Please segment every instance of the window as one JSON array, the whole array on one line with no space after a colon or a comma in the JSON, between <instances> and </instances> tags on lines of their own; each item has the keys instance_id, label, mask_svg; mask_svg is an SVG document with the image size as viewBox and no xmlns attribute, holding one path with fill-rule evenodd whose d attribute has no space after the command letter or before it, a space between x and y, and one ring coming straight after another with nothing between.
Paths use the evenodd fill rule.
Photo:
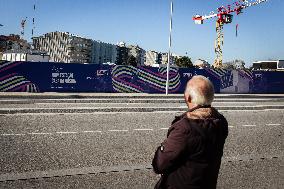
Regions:
<instances>
[{"instance_id":1,"label":"window","mask_svg":"<svg viewBox=\"0 0 284 189\"><path fill-rule=\"evenodd\" d=\"M284 60L279 60L278 62L277 69L284 69Z\"/></svg>"}]
</instances>

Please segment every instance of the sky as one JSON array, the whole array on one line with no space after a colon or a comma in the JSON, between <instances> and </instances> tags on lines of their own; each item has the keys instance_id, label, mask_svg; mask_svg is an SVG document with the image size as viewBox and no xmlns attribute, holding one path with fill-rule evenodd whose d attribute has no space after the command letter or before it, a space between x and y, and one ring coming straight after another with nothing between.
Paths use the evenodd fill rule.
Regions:
<instances>
[{"instance_id":1,"label":"sky","mask_svg":"<svg viewBox=\"0 0 284 189\"><path fill-rule=\"evenodd\" d=\"M62 31L67 32L88 38L114 44L123 41L128 45L138 45L146 50L155 50L161 52L168 52L169 21L170 17L170 0L0 0L0 22L3 26L0 29L0 34L6 35L13 34L20 34L21 30L20 24L22 19L27 18L25 30L25 39L31 42L32 18L35 18L35 29L34 36L39 36L52 31ZM234 15L233 22L224 26L224 39L223 56L224 62L236 59L241 59L245 61L247 67L251 65L253 61L262 60L273 60L284 59L284 0L269 0L268 2L245 9L241 15ZM173 0L174 5L172 39L172 52L179 55L187 55L194 61L199 58L204 59L211 63L213 62L215 57L214 48L214 43L216 36L215 25L216 19L206 20L203 25L196 25L192 19L195 14L203 15L208 14L223 5L232 4L236 0ZM238 37L235 36L235 29L238 23ZM36 5L36 10L32 9L34 4Z\"/></svg>"}]
</instances>

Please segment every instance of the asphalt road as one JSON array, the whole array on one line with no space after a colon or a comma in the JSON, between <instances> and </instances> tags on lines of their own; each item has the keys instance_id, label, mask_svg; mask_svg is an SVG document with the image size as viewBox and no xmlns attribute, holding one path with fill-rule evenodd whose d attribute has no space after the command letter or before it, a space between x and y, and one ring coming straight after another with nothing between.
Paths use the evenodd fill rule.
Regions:
<instances>
[{"instance_id":1,"label":"asphalt road","mask_svg":"<svg viewBox=\"0 0 284 189\"><path fill-rule=\"evenodd\" d=\"M133 112L114 112L52 113L41 112L35 113L22 112L10 114L6 112L0 115L0 188L143 188L152 188L160 176L153 173L150 164L156 148L165 138L167 130L174 116L182 112L173 111L172 107L185 106L180 102L163 103L158 102L150 104L141 102L137 103L98 103L102 108L112 106L124 108L128 105L135 107L152 106L160 107L167 106L169 111ZM243 107L237 110L222 110L229 123L229 135L226 142L223 159L218 182L218 188L282 188L284 184L284 139L283 135L284 117L284 109L278 108L272 109L254 110L246 107L266 104L284 105L282 98L252 98L248 100L241 98L233 99L228 101L220 99L217 103L233 108L235 102L239 100ZM18 103L0 103L0 109L38 109L42 106L41 102L23 103L22 101ZM93 105L86 102L81 104L75 103L66 104L55 101L48 104L44 104L45 108L71 108L75 109ZM8 102L14 98L0 99L4 102Z\"/></svg>"}]
</instances>

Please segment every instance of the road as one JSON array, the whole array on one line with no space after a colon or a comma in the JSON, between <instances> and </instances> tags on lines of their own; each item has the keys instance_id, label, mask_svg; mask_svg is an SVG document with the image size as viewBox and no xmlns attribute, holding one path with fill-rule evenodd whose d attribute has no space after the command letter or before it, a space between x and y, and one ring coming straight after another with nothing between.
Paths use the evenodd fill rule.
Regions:
<instances>
[{"instance_id":1,"label":"road","mask_svg":"<svg viewBox=\"0 0 284 189\"><path fill-rule=\"evenodd\" d=\"M159 177L152 172L151 163L156 147L164 140L169 126L174 116L179 114L186 110L180 95L175 95L170 97L160 96L114 96L106 98L106 95L94 96L86 95L82 97L66 95L36 96L26 96L22 97L0 94L0 181L0 188L138 188L152 188ZM284 184L284 171L283 167L284 147L283 133L284 119L284 96L240 96L217 96L214 105L219 108L228 120L229 124L229 135L226 141L218 183L218 188L281 188Z\"/></svg>"}]
</instances>

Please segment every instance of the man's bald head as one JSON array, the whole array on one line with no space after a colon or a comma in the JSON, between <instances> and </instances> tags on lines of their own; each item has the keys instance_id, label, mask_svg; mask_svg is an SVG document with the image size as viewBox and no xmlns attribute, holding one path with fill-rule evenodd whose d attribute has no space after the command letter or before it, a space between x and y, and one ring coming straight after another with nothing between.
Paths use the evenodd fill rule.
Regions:
<instances>
[{"instance_id":1,"label":"man's bald head","mask_svg":"<svg viewBox=\"0 0 284 189\"><path fill-rule=\"evenodd\" d=\"M185 99L187 103L191 103L197 105L211 105L212 102L214 98L214 87L210 80L203 76L199 75L197 76L195 76L187 82L186 88L184 93Z\"/></svg>"}]
</instances>

